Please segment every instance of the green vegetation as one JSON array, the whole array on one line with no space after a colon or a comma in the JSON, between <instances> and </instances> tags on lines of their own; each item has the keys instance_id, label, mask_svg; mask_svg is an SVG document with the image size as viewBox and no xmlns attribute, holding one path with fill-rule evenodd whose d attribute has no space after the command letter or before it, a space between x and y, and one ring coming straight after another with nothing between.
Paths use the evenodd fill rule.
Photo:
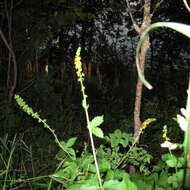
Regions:
<instances>
[{"instance_id":1,"label":"green vegetation","mask_svg":"<svg viewBox=\"0 0 190 190\"><path fill-rule=\"evenodd\" d=\"M123 0L97 1L83 0L79 1L55 0L30 0L24 1L4 0L0 5L0 76L0 166L0 189L5 190L116 190L190 190L190 79L186 63L189 59L186 37L190 38L190 25L182 24L177 22L189 22L188 2L184 0L185 7L181 2L162 1L154 2L147 0L141 1ZM164 27L175 31L167 30L156 30ZM178 20L175 22L162 22L165 20ZM143 85L150 89L155 86L154 90L143 89ZM141 38L136 47L137 37ZM172 14L175 8L177 14ZM136 61L136 68L132 66ZM186 104L186 108L180 108Z\"/></svg>"},{"instance_id":2,"label":"green vegetation","mask_svg":"<svg viewBox=\"0 0 190 190\"><path fill-rule=\"evenodd\" d=\"M85 190L89 189L100 190L115 190L119 189L126 190L150 189L161 190L186 189L190 187L190 173L189 165L190 143L189 145L190 133L190 93L188 93L187 104L186 110L182 109L182 115L177 115L177 120L181 129L185 132L184 140L183 144L172 143L168 135L168 131L165 125L163 129L163 140L166 141L160 145L169 149L169 153L162 154L159 162L152 164L153 156L148 153L146 149L136 144L137 140L130 134L122 131L118 129L104 137L102 129L97 127L103 123L103 116L96 116L91 121L88 110L90 106L87 102L87 96L85 92L84 80L85 75L82 71L82 66L79 47L77 51L75 59L75 66L79 84L80 83L83 100L82 104L86 117L87 127L91 143L92 153L88 148L87 143L79 153L74 146L78 137L73 137L65 141L60 141L57 136L55 131L47 123L46 119L41 119L40 115L27 105L19 95L15 95L15 99L22 110L35 119L51 132L59 148L56 154L57 166L55 170L52 174L30 178L26 175L22 178L17 176L14 166L20 167L20 164L15 163L15 155L18 156L20 151L25 151L31 154L29 147L22 141L18 141L16 135L12 142L8 142L7 137L1 138L1 146L2 152L0 155L2 168L1 171L2 189L13 189L21 184L26 183L43 188L51 189L56 185L56 189L79 190ZM155 121L155 119L146 119L143 123L138 134L142 134L149 124ZM101 144L95 148L93 134L102 140ZM171 152L177 148L184 149L183 155L176 155ZM143 39L141 39L137 51L137 62L140 49ZM130 166L136 167L136 173L130 173ZM143 77L139 66L138 70L143 81L150 86ZM175 24L173 28L177 28L182 25ZM142 38L145 38L149 30L147 30ZM170 23L163 23L163 25L170 26ZM189 86L188 92L190 92L190 79ZM190 37L189 31L186 36ZM162 27L162 22L158 25ZM46 178L46 182L41 181ZM158 26L157 24L150 27Z\"/></svg>"}]
</instances>

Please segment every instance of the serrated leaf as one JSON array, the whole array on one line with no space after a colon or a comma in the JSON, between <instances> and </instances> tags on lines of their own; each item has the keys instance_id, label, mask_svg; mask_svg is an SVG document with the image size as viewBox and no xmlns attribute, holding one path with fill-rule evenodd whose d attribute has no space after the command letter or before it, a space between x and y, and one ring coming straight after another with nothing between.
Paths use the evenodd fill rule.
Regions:
<instances>
[{"instance_id":1,"label":"serrated leaf","mask_svg":"<svg viewBox=\"0 0 190 190\"><path fill-rule=\"evenodd\" d=\"M103 159L98 160L98 163L100 172L105 172L111 169L111 166L110 161L105 158L101 158Z\"/></svg>"},{"instance_id":2,"label":"serrated leaf","mask_svg":"<svg viewBox=\"0 0 190 190\"><path fill-rule=\"evenodd\" d=\"M102 115L103 116L98 116L94 117L90 123L90 128L92 129L97 127L102 124L104 120L104 116Z\"/></svg>"},{"instance_id":3,"label":"serrated leaf","mask_svg":"<svg viewBox=\"0 0 190 190\"><path fill-rule=\"evenodd\" d=\"M103 132L100 128L96 127L92 128L92 133L96 136L100 138L103 138L104 136Z\"/></svg>"},{"instance_id":4,"label":"serrated leaf","mask_svg":"<svg viewBox=\"0 0 190 190\"><path fill-rule=\"evenodd\" d=\"M177 165L177 160L174 156L172 159L166 161L166 164L170 167L176 167Z\"/></svg>"},{"instance_id":5,"label":"serrated leaf","mask_svg":"<svg viewBox=\"0 0 190 190\"><path fill-rule=\"evenodd\" d=\"M75 143L77 139L77 137L72 137L74 138L71 138L67 141L66 146L67 148L72 147Z\"/></svg>"}]
</instances>

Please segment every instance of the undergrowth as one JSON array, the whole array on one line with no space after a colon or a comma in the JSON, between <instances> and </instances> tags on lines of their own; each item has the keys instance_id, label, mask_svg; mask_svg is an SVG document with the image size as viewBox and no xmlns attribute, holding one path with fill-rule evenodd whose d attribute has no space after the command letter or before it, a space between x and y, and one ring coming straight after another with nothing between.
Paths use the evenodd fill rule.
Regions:
<instances>
[{"instance_id":1,"label":"undergrowth","mask_svg":"<svg viewBox=\"0 0 190 190\"><path fill-rule=\"evenodd\" d=\"M168 136L168 127L164 124L163 131L161 148L168 148L168 152L162 155L158 162L154 163L152 162L155 155L151 155L143 145L136 145L136 140L132 134L117 129L113 132L105 136L100 126L104 120L104 116L102 115L91 118L89 114L89 105L87 99L88 97L85 91L84 80L84 74L82 71L82 66L79 47L77 51L75 59L75 67L82 94L82 107L84 111L86 120L86 129L89 134L90 143L85 143L81 152L74 147L77 143L77 137L73 137L66 140L60 140L55 131L48 123L47 120L42 118L39 112L35 112L19 95L15 95L15 99L20 108L30 116L44 126L51 134L57 147L57 151L55 156L56 164L54 171L46 175L38 175L32 167L29 174L26 169L28 161L31 167L35 161L32 155L32 149L22 139L16 136L10 142L7 135L0 139L0 181L1 179L0 188L4 190L9 189L28 189L85 190L119 190L176 190L180 189L187 190L190 186L190 170L189 166L190 144L190 80L189 83L187 103L186 109L181 109L181 114L174 118L178 123L185 135L183 144L176 143L172 143L171 137ZM139 131L139 135L142 135L148 126L156 120L150 117L144 121ZM140 50L140 45L137 47L137 64L139 75L146 86L151 87L142 74L138 65L138 54ZM101 144L96 147L94 136L101 139ZM136 167L136 173L130 173L129 171L130 166ZM176 154L175 149L184 150L183 154ZM161 23L153 25L156 27L161 26ZM178 28L178 25L170 25L174 28ZM164 26L170 26L169 24L167 25L164 22ZM143 36L145 38L147 30ZM140 43L144 42L141 38Z\"/></svg>"}]
</instances>

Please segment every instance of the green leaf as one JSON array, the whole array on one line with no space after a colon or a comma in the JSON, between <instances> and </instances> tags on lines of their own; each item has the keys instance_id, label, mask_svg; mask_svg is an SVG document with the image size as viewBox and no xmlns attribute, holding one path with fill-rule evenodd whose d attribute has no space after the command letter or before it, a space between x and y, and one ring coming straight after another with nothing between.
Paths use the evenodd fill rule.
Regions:
<instances>
[{"instance_id":1,"label":"green leaf","mask_svg":"<svg viewBox=\"0 0 190 190\"><path fill-rule=\"evenodd\" d=\"M173 174L173 175L168 177L168 182L170 185L171 183L173 187L179 189L179 188L181 185L181 183L183 179L183 173L184 171L183 170L179 170L178 172Z\"/></svg>"},{"instance_id":2,"label":"green leaf","mask_svg":"<svg viewBox=\"0 0 190 190\"><path fill-rule=\"evenodd\" d=\"M137 186L139 190L152 190L153 188L152 184L146 183L146 182L142 180L138 180L136 181L135 182L135 183Z\"/></svg>"},{"instance_id":3,"label":"green leaf","mask_svg":"<svg viewBox=\"0 0 190 190\"><path fill-rule=\"evenodd\" d=\"M131 182L129 178L126 175L125 177L122 181L114 180L110 180L104 183L103 188L104 186L104 190L137 190L137 185L136 187L135 183Z\"/></svg>"},{"instance_id":4,"label":"green leaf","mask_svg":"<svg viewBox=\"0 0 190 190\"><path fill-rule=\"evenodd\" d=\"M51 177L51 178L59 182L60 183L64 183L66 179L65 176L65 171L63 170L59 170L59 171L49 176Z\"/></svg>"},{"instance_id":5,"label":"green leaf","mask_svg":"<svg viewBox=\"0 0 190 190\"><path fill-rule=\"evenodd\" d=\"M65 150L66 147L66 142L64 141L60 141L60 143Z\"/></svg>"},{"instance_id":6,"label":"green leaf","mask_svg":"<svg viewBox=\"0 0 190 190\"><path fill-rule=\"evenodd\" d=\"M67 148L66 151L70 154L75 157L76 153L75 155L75 150L72 148Z\"/></svg>"},{"instance_id":7,"label":"green leaf","mask_svg":"<svg viewBox=\"0 0 190 190\"><path fill-rule=\"evenodd\" d=\"M7 171L5 170L0 170L0 177L4 175L4 173L5 175Z\"/></svg>"},{"instance_id":8,"label":"green leaf","mask_svg":"<svg viewBox=\"0 0 190 190\"><path fill-rule=\"evenodd\" d=\"M122 137L122 133L121 130L117 129L114 131L114 136L118 137L116 138L121 138Z\"/></svg>"},{"instance_id":9,"label":"green leaf","mask_svg":"<svg viewBox=\"0 0 190 190\"><path fill-rule=\"evenodd\" d=\"M125 177L125 178L122 185L123 189L122 187L123 190L125 186L126 188L126 190L130 190L128 189L133 190L138 190L136 184L134 182L130 181L129 177Z\"/></svg>"},{"instance_id":10,"label":"green leaf","mask_svg":"<svg viewBox=\"0 0 190 190\"><path fill-rule=\"evenodd\" d=\"M50 176L52 179L60 183L61 184L65 184L65 180L59 178L53 177L55 176Z\"/></svg>"},{"instance_id":11,"label":"green leaf","mask_svg":"<svg viewBox=\"0 0 190 190\"><path fill-rule=\"evenodd\" d=\"M105 172L111 169L111 165L109 160L105 158L101 158L103 159L99 159L98 162L100 172Z\"/></svg>"},{"instance_id":12,"label":"green leaf","mask_svg":"<svg viewBox=\"0 0 190 190\"><path fill-rule=\"evenodd\" d=\"M82 184L78 185L80 184L74 184L72 185L68 188L65 190L101 190L98 184L98 180L97 177L93 177L95 178L92 178L88 180L87 180Z\"/></svg>"},{"instance_id":13,"label":"green leaf","mask_svg":"<svg viewBox=\"0 0 190 190\"><path fill-rule=\"evenodd\" d=\"M119 190L121 186L120 187L120 182L117 180L110 180L106 182L105 182L103 186L104 188L104 190ZM121 189L124 190L126 189Z\"/></svg>"},{"instance_id":14,"label":"green leaf","mask_svg":"<svg viewBox=\"0 0 190 190\"><path fill-rule=\"evenodd\" d=\"M168 175L166 171L162 171L159 178L156 182L156 184L157 184L162 187L166 187L168 180Z\"/></svg>"},{"instance_id":15,"label":"green leaf","mask_svg":"<svg viewBox=\"0 0 190 190\"><path fill-rule=\"evenodd\" d=\"M74 184L70 186L65 190L80 190L82 185L83 184Z\"/></svg>"},{"instance_id":16,"label":"green leaf","mask_svg":"<svg viewBox=\"0 0 190 190\"><path fill-rule=\"evenodd\" d=\"M92 129L92 133L96 136L100 138L103 138L104 136L103 132L99 127L95 127L93 128Z\"/></svg>"},{"instance_id":17,"label":"green leaf","mask_svg":"<svg viewBox=\"0 0 190 190\"><path fill-rule=\"evenodd\" d=\"M68 147L72 147L75 143L77 139L77 137L72 137L74 138L70 138L67 142L66 145L67 149Z\"/></svg>"},{"instance_id":18,"label":"green leaf","mask_svg":"<svg viewBox=\"0 0 190 190\"><path fill-rule=\"evenodd\" d=\"M102 115L103 116L98 116L94 117L90 123L90 128L92 129L97 127L102 124L104 120L104 116Z\"/></svg>"},{"instance_id":19,"label":"green leaf","mask_svg":"<svg viewBox=\"0 0 190 190\"><path fill-rule=\"evenodd\" d=\"M184 163L184 158L182 157L178 158L174 155L168 153L163 155L162 156L162 160L166 162L166 164L170 167L182 167Z\"/></svg>"}]
</instances>

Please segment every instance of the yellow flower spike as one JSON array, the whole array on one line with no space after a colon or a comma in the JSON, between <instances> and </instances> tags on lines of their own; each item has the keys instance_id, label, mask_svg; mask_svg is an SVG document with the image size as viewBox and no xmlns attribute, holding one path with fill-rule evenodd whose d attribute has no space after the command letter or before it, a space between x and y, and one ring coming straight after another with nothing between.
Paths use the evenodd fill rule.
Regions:
<instances>
[{"instance_id":1,"label":"yellow flower spike","mask_svg":"<svg viewBox=\"0 0 190 190\"><path fill-rule=\"evenodd\" d=\"M84 74L82 72L82 66L80 54L81 50L80 46L77 50L74 63L75 65L76 72L78 79L79 82L82 82L84 77Z\"/></svg>"},{"instance_id":2,"label":"yellow flower spike","mask_svg":"<svg viewBox=\"0 0 190 190\"><path fill-rule=\"evenodd\" d=\"M145 120L142 124L142 125L140 129L140 133L141 132L147 128L149 124L157 120L154 118L149 118Z\"/></svg>"},{"instance_id":3,"label":"yellow flower spike","mask_svg":"<svg viewBox=\"0 0 190 190\"><path fill-rule=\"evenodd\" d=\"M164 125L163 130L163 135L162 136L164 140L169 142L170 140L169 136L168 138L167 135L167 127L168 126Z\"/></svg>"}]
</instances>

